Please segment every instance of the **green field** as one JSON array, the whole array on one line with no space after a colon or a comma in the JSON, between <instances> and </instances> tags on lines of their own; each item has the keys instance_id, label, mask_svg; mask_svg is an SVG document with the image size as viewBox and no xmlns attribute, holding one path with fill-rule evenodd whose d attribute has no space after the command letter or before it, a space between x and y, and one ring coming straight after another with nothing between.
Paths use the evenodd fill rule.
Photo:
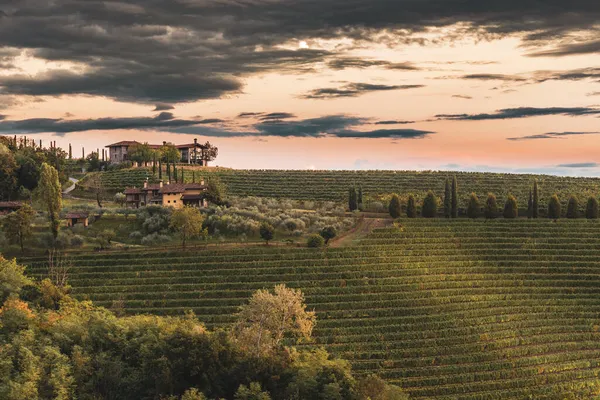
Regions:
<instances>
[{"instance_id":1,"label":"green field","mask_svg":"<svg viewBox=\"0 0 600 400\"><path fill-rule=\"evenodd\" d=\"M556 193L565 205L569 195L573 194L579 197L582 208L589 196L597 196L600 192L600 178L563 177L546 175L525 175L494 173L486 173L414 171L323 171L301 170L252 170L212 169L196 170L196 180L216 175L226 184L229 193L236 196L276 197L309 200L346 201L348 190L352 185L362 186L366 195L388 194L394 192L405 195L411 193L421 199L428 190L432 190L439 196L443 196L445 179L457 175L461 203L466 203L471 192L475 192L483 202L488 192L494 192L502 203L508 193L515 195L519 201L521 208L526 208L528 194L534 180L538 179L540 191L540 202L544 207L552 194ZM102 173L106 187L112 190L123 190L126 186L141 185L150 172L144 169L132 169ZM185 175L186 181L191 181L192 177L190 170L186 170Z\"/></svg>"},{"instance_id":2,"label":"green field","mask_svg":"<svg viewBox=\"0 0 600 400\"><path fill-rule=\"evenodd\" d=\"M596 221L490 220L400 220L401 226L374 230L371 234L348 247L323 250L256 246L242 248L201 250L194 253L150 252L91 253L74 256L70 277L75 296L110 308L123 307L129 313L182 314L191 308L210 327L232 322L232 315L255 289L272 287L282 282L304 291L308 305L317 311L316 343L325 345L332 352L350 360L358 372L375 372L406 389L414 399L435 399L592 398L600 389L600 226ZM44 276L43 259L23 259L31 275Z\"/></svg>"}]
</instances>

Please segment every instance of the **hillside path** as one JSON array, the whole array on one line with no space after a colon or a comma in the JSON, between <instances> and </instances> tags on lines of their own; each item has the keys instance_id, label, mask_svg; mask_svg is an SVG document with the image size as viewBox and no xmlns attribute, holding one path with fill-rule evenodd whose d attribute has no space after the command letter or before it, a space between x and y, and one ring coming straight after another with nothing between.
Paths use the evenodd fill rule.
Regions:
<instances>
[{"instance_id":1,"label":"hillside path","mask_svg":"<svg viewBox=\"0 0 600 400\"><path fill-rule=\"evenodd\" d=\"M78 179L71 177L69 177L69 181L72 182L72 185L67 188L63 190L63 194L67 194L74 190L76 186L76 185L79 181Z\"/></svg>"},{"instance_id":2,"label":"hillside path","mask_svg":"<svg viewBox=\"0 0 600 400\"><path fill-rule=\"evenodd\" d=\"M369 234L373 229L380 228L390 225L393 221L391 218L374 218L364 217L359 221L357 225L345 234L331 240L328 246L334 248L349 246L356 240Z\"/></svg>"}]
</instances>

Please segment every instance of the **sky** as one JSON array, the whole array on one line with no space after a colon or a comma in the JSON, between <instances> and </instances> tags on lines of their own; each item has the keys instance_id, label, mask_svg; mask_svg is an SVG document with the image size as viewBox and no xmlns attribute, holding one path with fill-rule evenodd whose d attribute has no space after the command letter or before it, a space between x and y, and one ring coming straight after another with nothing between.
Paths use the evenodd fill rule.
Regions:
<instances>
[{"instance_id":1,"label":"sky","mask_svg":"<svg viewBox=\"0 0 600 400\"><path fill-rule=\"evenodd\" d=\"M0 2L0 135L21 135L66 147L72 143L76 155L122 140L158 143L166 140L177 144L209 141L220 149L214 165L237 168L314 169L412 169L529 172L600 177L600 3L596 0L262 0L135 0L125 2L81 0L15 0Z\"/></svg>"}]
</instances>

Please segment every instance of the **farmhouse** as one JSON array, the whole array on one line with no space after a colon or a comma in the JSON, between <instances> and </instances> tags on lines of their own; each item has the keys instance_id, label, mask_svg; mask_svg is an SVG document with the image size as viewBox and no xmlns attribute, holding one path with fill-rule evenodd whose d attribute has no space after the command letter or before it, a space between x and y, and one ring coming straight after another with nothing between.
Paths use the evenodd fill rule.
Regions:
<instances>
[{"instance_id":1,"label":"farmhouse","mask_svg":"<svg viewBox=\"0 0 600 400\"><path fill-rule=\"evenodd\" d=\"M83 225L84 227L88 227L89 223L89 214L86 212L70 212L66 214L65 218L67 222L67 227L71 227L79 223Z\"/></svg>"},{"instance_id":2,"label":"farmhouse","mask_svg":"<svg viewBox=\"0 0 600 400\"><path fill-rule=\"evenodd\" d=\"M207 148L203 145L198 143L196 138L193 143L177 145L175 146L180 154L180 158L179 162L203 166L207 166L206 158L204 152ZM105 146L109 149L109 159L110 163L121 163L129 160L128 153L130 146L142 144L136 141L122 141ZM149 147L154 150L157 150L168 143L164 142L162 145L150 144Z\"/></svg>"},{"instance_id":3,"label":"farmhouse","mask_svg":"<svg viewBox=\"0 0 600 400\"><path fill-rule=\"evenodd\" d=\"M197 207L207 207L206 193L207 187L202 180L200 183L168 183L164 184L161 180L158 184L149 184L146 180L142 188L127 188L124 192L126 196L126 206L132 208L137 208L148 205L155 205L170 206L176 208L180 208L186 205Z\"/></svg>"}]
</instances>

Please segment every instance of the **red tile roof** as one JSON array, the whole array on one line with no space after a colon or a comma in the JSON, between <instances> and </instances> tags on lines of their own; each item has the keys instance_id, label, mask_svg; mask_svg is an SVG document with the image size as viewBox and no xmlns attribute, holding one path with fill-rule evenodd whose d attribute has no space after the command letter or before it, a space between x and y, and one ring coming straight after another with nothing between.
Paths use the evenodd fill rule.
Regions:
<instances>
[{"instance_id":1,"label":"red tile roof","mask_svg":"<svg viewBox=\"0 0 600 400\"><path fill-rule=\"evenodd\" d=\"M137 144L142 144L136 141L121 141L116 143L115 143L105 146L106 147L114 147L129 146Z\"/></svg>"},{"instance_id":2,"label":"red tile roof","mask_svg":"<svg viewBox=\"0 0 600 400\"><path fill-rule=\"evenodd\" d=\"M207 188L206 186L199 183L174 183L165 185L160 189L160 193L182 193L188 190L203 190Z\"/></svg>"},{"instance_id":3,"label":"red tile roof","mask_svg":"<svg viewBox=\"0 0 600 400\"><path fill-rule=\"evenodd\" d=\"M11 201L4 201L0 202L0 208L18 208L22 207L23 204L21 202Z\"/></svg>"},{"instance_id":4,"label":"red tile roof","mask_svg":"<svg viewBox=\"0 0 600 400\"><path fill-rule=\"evenodd\" d=\"M89 217L89 213L85 212L70 212L66 214L66 218L68 219L72 219L74 218L78 219L83 218L87 218Z\"/></svg>"},{"instance_id":5,"label":"red tile roof","mask_svg":"<svg viewBox=\"0 0 600 400\"><path fill-rule=\"evenodd\" d=\"M137 188L127 188L124 190L124 194L141 194L141 189Z\"/></svg>"},{"instance_id":6,"label":"red tile roof","mask_svg":"<svg viewBox=\"0 0 600 400\"><path fill-rule=\"evenodd\" d=\"M187 144L177 145L176 148L181 149L193 148L194 147L194 143L189 143L191 144ZM203 149L205 148L205 146L198 143L197 142L196 147Z\"/></svg>"}]
</instances>

